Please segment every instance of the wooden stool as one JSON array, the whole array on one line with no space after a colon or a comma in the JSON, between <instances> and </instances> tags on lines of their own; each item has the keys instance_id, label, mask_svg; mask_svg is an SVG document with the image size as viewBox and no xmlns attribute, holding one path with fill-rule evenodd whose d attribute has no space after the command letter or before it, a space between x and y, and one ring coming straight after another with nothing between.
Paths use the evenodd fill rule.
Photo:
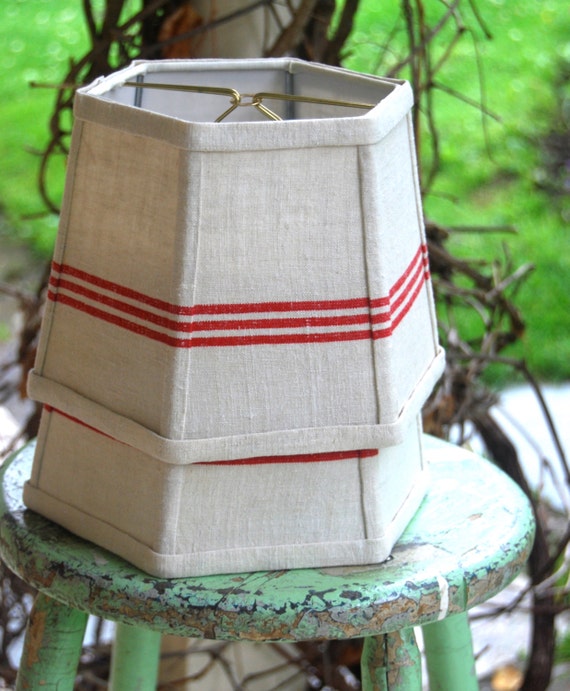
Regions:
<instances>
[{"instance_id":1,"label":"wooden stool","mask_svg":"<svg viewBox=\"0 0 570 691\"><path fill-rule=\"evenodd\" d=\"M534 526L531 507L519 488L496 467L464 449L426 437L425 446L431 466L430 492L386 563L378 565L265 572L173 579L153 578L99 547L79 538L22 506L22 485L30 475L33 443L16 453L2 468L0 507L0 550L7 567L39 591L29 620L16 689L72 689L88 614L118 622L111 666L111 688L117 691L151 691L156 685L161 633L194 638L259 641L300 641L365 637L362 664L363 690L421 689L421 665L412 627L423 627L428 672L432 689L471 691L477 688L472 645L466 611L500 591L521 571L531 548Z\"/></svg>"}]
</instances>

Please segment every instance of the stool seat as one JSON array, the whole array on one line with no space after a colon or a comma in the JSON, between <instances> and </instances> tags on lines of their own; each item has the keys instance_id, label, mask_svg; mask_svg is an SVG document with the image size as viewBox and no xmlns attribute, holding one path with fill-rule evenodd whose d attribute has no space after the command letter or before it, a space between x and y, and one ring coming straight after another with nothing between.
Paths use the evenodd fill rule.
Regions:
<instances>
[{"instance_id":1,"label":"stool seat","mask_svg":"<svg viewBox=\"0 0 570 691\"><path fill-rule=\"evenodd\" d=\"M466 633L466 611L502 590L522 570L532 545L534 524L531 506L521 490L496 467L471 452L426 436L423 441L431 476L427 497L395 547L389 561L375 565L232 574L216 576L165 579L149 576L120 558L79 538L23 506L21 488L30 475L34 443L17 452L2 468L0 507L0 550L2 559L15 574L41 592L35 607L58 611L57 618L74 613L92 614L117 622L133 636L133 629L197 638L260 641L299 641L366 637L363 659L363 689L418 688L417 656L412 651L409 633L416 626L423 626L430 677L437 674L446 656L440 644L451 635L450 622ZM402 670L390 680L386 670L387 635L396 635L413 672ZM35 674L29 651L34 625L32 614L19 676ZM155 679L132 688L119 680L121 672L114 668L114 689L154 688ZM466 681L456 688L477 688ZM436 687L454 689L450 678L447 684ZM34 646L38 646L38 634L35 630ZM449 668L440 673L448 678ZM54 600L63 607L51 606Z\"/></svg>"}]
</instances>

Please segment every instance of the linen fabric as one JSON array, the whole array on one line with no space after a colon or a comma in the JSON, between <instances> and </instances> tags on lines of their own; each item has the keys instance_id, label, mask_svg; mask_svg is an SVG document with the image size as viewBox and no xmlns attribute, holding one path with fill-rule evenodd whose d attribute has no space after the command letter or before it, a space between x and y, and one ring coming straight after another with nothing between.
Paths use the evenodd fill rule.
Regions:
<instances>
[{"instance_id":1,"label":"linen fabric","mask_svg":"<svg viewBox=\"0 0 570 691\"><path fill-rule=\"evenodd\" d=\"M148 573L165 578L274 569L316 567L375 563L384 561L425 495L429 477L421 446L419 420L410 425L402 444L377 450L316 454L312 460L300 456L261 458L255 462L170 465L115 440L48 406L43 412L33 473L24 490L25 503L73 532L125 558Z\"/></svg>"},{"instance_id":2,"label":"linen fabric","mask_svg":"<svg viewBox=\"0 0 570 691\"><path fill-rule=\"evenodd\" d=\"M198 531L195 513L166 519L161 507L180 495L190 476L200 491L220 502L230 474L240 478L244 498L263 506L263 490L247 464L226 469L219 461L377 449L422 474L419 443L410 431L444 364L438 342L410 119L411 90L405 82L370 77L290 59L273 60L139 62L78 92L63 208L36 364L29 381L30 395L47 405L32 478L25 491L28 505L63 522L57 502L61 502L68 527L90 520L67 508L90 472L107 477L116 485L159 487L152 527L119 509L116 518L103 518L111 499L92 514L122 535L131 535L131 522L155 537L134 539L160 554L165 540L172 558L171 523ZM329 512L340 468L383 465L370 458L302 464L298 484L322 483ZM212 122L229 106L225 96L130 87L127 82L233 87L252 101L236 107L223 122ZM371 104L366 110L317 102L267 102L284 121L269 121L252 104L258 92L274 92ZM408 472L372 485L378 493L413 496L417 478ZM278 518L268 515L263 534L249 527L252 553L267 554L270 533L280 545ZM313 546L322 537L328 548L312 548L316 562L336 553L325 529L312 531L309 511L305 528ZM211 536L203 525L201 547L185 540L175 549L206 551ZM226 525L227 543L213 552L237 550L231 529ZM266 493L277 467L267 463L262 480ZM69 463L81 463L71 482L60 478ZM347 524L348 543L377 539L357 535ZM354 515L348 498L338 507L339 516ZM383 514L387 536L395 512ZM78 440L95 435L83 452ZM244 565L264 569L263 558L255 564L246 559ZM369 495L374 508L385 497ZM226 568L217 556L211 568ZM368 547L352 551L364 559ZM184 569L193 559L179 555ZM113 538L110 548L123 553ZM214 463L207 474L202 463Z\"/></svg>"}]
</instances>

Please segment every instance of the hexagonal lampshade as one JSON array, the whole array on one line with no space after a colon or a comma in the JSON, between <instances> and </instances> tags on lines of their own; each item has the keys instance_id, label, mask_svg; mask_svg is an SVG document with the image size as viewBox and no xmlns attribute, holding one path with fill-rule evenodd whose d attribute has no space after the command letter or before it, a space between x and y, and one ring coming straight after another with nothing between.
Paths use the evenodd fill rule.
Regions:
<instances>
[{"instance_id":1,"label":"hexagonal lampshade","mask_svg":"<svg viewBox=\"0 0 570 691\"><path fill-rule=\"evenodd\" d=\"M30 394L45 405L33 474L25 493L27 505L152 572L169 576L249 569L366 562L384 559L424 494L425 481L418 422L419 411L441 371L444 357L438 344L410 122L411 92L408 83L366 76L291 59L139 62L78 91L66 191L36 366L30 378Z\"/></svg>"}]
</instances>

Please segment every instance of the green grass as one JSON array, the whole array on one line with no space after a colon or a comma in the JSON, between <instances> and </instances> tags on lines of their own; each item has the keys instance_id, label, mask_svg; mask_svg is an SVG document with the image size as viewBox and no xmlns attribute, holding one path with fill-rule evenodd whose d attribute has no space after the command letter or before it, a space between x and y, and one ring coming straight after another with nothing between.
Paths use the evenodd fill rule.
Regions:
<instances>
[{"instance_id":1,"label":"green grass","mask_svg":"<svg viewBox=\"0 0 570 691\"><path fill-rule=\"evenodd\" d=\"M2 162L2 173L0 177L0 205L21 237L29 240L40 252L50 253L58 219L52 216L35 218L45 210L36 187L39 161L37 153L45 144L48 138L48 118L56 93L50 89L29 87L31 82L54 84L62 78L70 57L79 54L86 39L81 17L81 2L77 0L27 0L16 2L3 2L0 11L0 70L2 74L0 110L0 155ZM59 169L54 177L54 195L61 195L65 166L64 159L56 162Z\"/></svg>"},{"instance_id":2,"label":"green grass","mask_svg":"<svg viewBox=\"0 0 570 691\"><path fill-rule=\"evenodd\" d=\"M442 91L434 94L441 155L441 172L424 200L426 216L445 226L515 226L518 235L479 233L453 235L450 245L458 256L481 257L490 261L503 254L503 243L507 244L515 267L530 262L536 267L519 292L516 301L528 325L522 342L504 354L526 359L534 373L545 380L570 380L570 283L569 200L554 197L539 189L545 175L539 140L561 117L560 95L554 86L562 68L570 64L570 17L567 0L545 0L541 2L509 2L505 0L477 0L477 5L494 38L486 40L473 15L467 13L466 22L474 31L465 33L438 80L476 102L483 102L494 117L483 117L480 110ZM404 45L404 36L397 22L398 0L363 0L346 66L365 72L386 73L394 59L389 53L379 65L379 47L395 29L395 46ZM425 4L435 18L443 13L443 4L432 0ZM429 162L429 138L423 139L424 159ZM476 50L483 68L483 83L477 67ZM565 104L567 119L570 96L566 83Z\"/></svg>"},{"instance_id":3,"label":"green grass","mask_svg":"<svg viewBox=\"0 0 570 691\"><path fill-rule=\"evenodd\" d=\"M569 201L556 200L538 188L544 170L537 141L550 128L558 113L554 83L562 64L570 64L570 16L566 0L477 0L477 5L494 38L487 42L472 15L467 14L467 24L474 29L462 37L439 80L478 102L481 98L481 86L475 59L475 44L483 64L485 106L500 119L482 118L481 111L442 92L435 95L441 150L441 173L424 202L427 216L448 226L515 225L518 235L456 234L450 243L457 254L493 259L503 253L502 243L507 242L515 265L532 262L536 268L519 293L517 302L527 321L527 331L522 343L508 355L525 357L536 374L544 380L570 380L570 258L568 237ZM50 254L56 230L55 217L34 218L44 210L37 189L37 150L48 141L48 115L55 96L52 90L29 88L29 82L55 83L65 74L68 58L83 53L85 38L80 0L22 0L2 4L0 11L0 65L2 72L0 112L2 172L0 179L0 203L16 233L45 255ZM361 71L383 73L390 67L390 53L380 62L381 47L395 26L399 0L363 0L345 65ZM61 195L66 161L57 160L51 178L53 195ZM444 6L437 0L426 0L427 11L436 19ZM400 25L396 34L396 43L404 44ZM423 146L423 157L429 159L428 139Z\"/></svg>"}]
</instances>

